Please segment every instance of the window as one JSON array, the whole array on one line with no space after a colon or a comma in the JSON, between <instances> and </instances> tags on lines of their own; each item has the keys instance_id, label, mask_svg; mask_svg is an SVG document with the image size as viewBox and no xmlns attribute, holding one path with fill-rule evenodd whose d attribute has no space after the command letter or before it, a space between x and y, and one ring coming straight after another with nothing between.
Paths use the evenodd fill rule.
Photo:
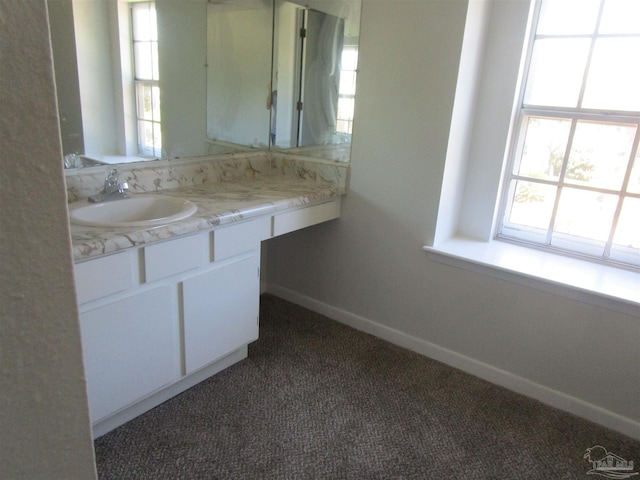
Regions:
<instances>
[{"instance_id":1,"label":"window","mask_svg":"<svg viewBox=\"0 0 640 480\"><path fill-rule=\"evenodd\" d=\"M345 45L342 52L341 61L340 79L338 104L337 123L336 129L338 133L352 134L352 130L355 100L356 78L357 71L358 47Z\"/></svg>"},{"instance_id":2,"label":"window","mask_svg":"<svg viewBox=\"0 0 640 480\"><path fill-rule=\"evenodd\" d=\"M515 240L556 250L627 265L640 266L640 85L640 2L635 0L543 0L538 4L518 108L497 235L500 239Z\"/></svg>"},{"instance_id":3,"label":"window","mask_svg":"<svg viewBox=\"0 0 640 480\"><path fill-rule=\"evenodd\" d=\"M158 157L162 155L162 149L158 55L158 41L155 3L135 3L131 5L132 40L133 46L133 62L138 140L138 152L142 155Z\"/></svg>"}]
</instances>

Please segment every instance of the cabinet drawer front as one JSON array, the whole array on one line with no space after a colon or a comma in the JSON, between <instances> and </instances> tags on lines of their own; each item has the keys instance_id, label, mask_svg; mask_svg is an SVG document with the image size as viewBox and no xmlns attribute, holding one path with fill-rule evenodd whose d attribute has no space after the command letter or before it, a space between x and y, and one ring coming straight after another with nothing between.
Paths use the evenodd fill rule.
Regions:
<instances>
[{"instance_id":1,"label":"cabinet drawer front","mask_svg":"<svg viewBox=\"0 0 640 480\"><path fill-rule=\"evenodd\" d=\"M209 262L210 253L209 240L209 235L205 233L200 233L182 238L178 238L153 245L144 248L145 281L150 282L171 276L203 265Z\"/></svg>"},{"instance_id":2,"label":"cabinet drawer front","mask_svg":"<svg viewBox=\"0 0 640 480\"><path fill-rule=\"evenodd\" d=\"M110 295L111 294L126 290L134 285L135 256L130 252L123 252L116 254L91 260L81 263L75 265L75 279L78 302L80 304Z\"/></svg>"},{"instance_id":3,"label":"cabinet drawer front","mask_svg":"<svg viewBox=\"0 0 640 480\"><path fill-rule=\"evenodd\" d=\"M340 200L330 202L276 215L272 219L272 235L277 236L340 217Z\"/></svg>"},{"instance_id":4,"label":"cabinet drawer front","mask_svg":"<svg viewBox=\"0 0 640 480\"><path fill-rule=\"evenodd\" d=\"M182 285L184 324L185 374L189 374L215 361L258 338L259 288L258 268L260 256L254 255L184 280Z\"/></svg>"},{"instance_id":5,"label":"cabinet drawer front","mask_svg":"<svg viewBox=\"0 0 640 480\"><path fill-rule=\"evenodd\" d=\"M247 252L255 250L259 247L261 240L266 237L265 232L268 232L268 225L262 217L258 219L221 228L215 230L213 234L214 256L214 261L217 261Z\"/></svg>"},{"instance_id":6,"label":"cabinet drawer front","mask_svg":"<svg viewBox=\"0 0 640 480\"><path fill-rule=\"evenodd\" d=\"M179 378L180 368L180 357L177 349L179 332L173 319L172 290L168 285L134 295L113 303L82 313L80 317L81 334L91 420L95 423Z\"/></svg>"}]
</instances>

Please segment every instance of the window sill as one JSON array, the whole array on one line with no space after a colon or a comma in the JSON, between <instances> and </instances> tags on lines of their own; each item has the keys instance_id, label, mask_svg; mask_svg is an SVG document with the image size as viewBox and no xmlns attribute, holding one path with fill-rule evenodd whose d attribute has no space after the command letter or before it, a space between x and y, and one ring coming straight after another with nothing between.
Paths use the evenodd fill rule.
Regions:
<instances>
[{"instance_id":1,"label":"window sill","mask_svg":"<svg viewBox=\"0 0 640 480\"><path fill-rule=\"evenodd\" d=\"M435 247L425 246L423 248L433 260L474 271L560 295L590 304L623 312L638 316L640 311L640 274L635 272L547 252L499 241L485 242L470 239L455 237L444 242Z\"/></svg>"}]
</instances>

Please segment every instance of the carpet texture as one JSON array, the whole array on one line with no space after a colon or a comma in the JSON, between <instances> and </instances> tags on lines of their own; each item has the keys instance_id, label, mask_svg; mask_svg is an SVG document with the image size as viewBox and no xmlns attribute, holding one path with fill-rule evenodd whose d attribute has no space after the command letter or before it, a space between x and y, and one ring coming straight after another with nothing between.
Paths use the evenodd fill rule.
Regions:
<instances>
[{"instance_id":1,"label":"carpet texture","mask_svg":"<svg viewBox=\"0 0 640 480\"><path fill-rule=\"evenodd\" d=\"M427 358L362 333L267 294L261 298L260 339L249 347L249 358L233 366L95 441L96 460L100 479L528 479L571 479L604 478L586 474L592 466L583 457L587 448L599 445L640 467L640 442L544 405Z\"/></svg>"}]
</instances>

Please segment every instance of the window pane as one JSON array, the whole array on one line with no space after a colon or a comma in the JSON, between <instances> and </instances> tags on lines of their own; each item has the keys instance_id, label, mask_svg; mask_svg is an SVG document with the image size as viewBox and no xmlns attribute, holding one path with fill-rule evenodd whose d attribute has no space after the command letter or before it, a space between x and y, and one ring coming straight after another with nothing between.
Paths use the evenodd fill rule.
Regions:
<instances>
[{"instance_id":1,"label":"window pane","mask_svg":"<svg viewBox=\"0 0 640 480\"><path fill-rule=\"evenodd\" d=\"M588 34L593 33L601 0L556 0L543 2L540 14L537 30L537 34Z\"/></svg>"},{"instance_id":2,"label":"window pane","mask_svg":"<svg viewBox=\"0 0 640 480\"><path fill-rule=\"evenodd\" d=\"M156 42L152 43L152 79L156 81L160 80L159 79L159 69L158 48L158 44L159 43Z\"/></svg>"},{"instance_id":3,"label":"window pane","mask_svg":"<svg viewBox=\"0 0 640 480\"><path fill-rule=\"evenodd\" d=\"M140 146L145 152L149 154L149 150L153 150L154 140L154 126L152 122L146 121L138 121L139 131L138 133Z\"/></svg>"},{"instance_id":4,"label":"window pane","mask_svg":"<svg viewBox=\"0 0 640 480\"><path fill-rule=\"evenodd\" d=\"M614 243L621 246L636 248L640 248L640 199L636 198L625 198L614 236Z\"/></svg>"},{"instance_id":5,"label":"window pane","mask_svg":"<svg viewBox=\"0 0 640 480\"><path fill-rule=\"evenodd\" d=\"M627 111L640 111L640 60L640 38L601 38L596 41L592 60L587 80L583 104L585 108ZM636 23L640 24L640 19L636 19Z\"/></svg>"},{"instance_id":6,"label":"window pane","mask_svg":"<svg viewBox=\"0 0 640 480\"><path fill-rule=\"evenodd\" d=\"M156 86L152 86L152 101L153 117L154 121L159 122L161 121L160 94L160 88Z\"/></svg>"},{"instance_id":7,"label":"window pane","mask_svg":"<svg viewBox=\"0 0 640 480\"><path fill-rule=\"evenodd\" d=\"M145 80L158 80L159 76L158 67L158 45L154 42L139 42L134 44L135 75L136 79Z\"/></svg>"},{"instance_id":8,"label":"window pane","mask_svg":"<svg viewBox=\"0 0 640 480\"><path fill-rule=\"evenodd\" d=\"M355 95L356 81L356 71L342 71L340 74L340 78L339 93L347 95Z\"/></svg>"},{"instance_id":9,"label":"window pane","mask_svg":"<svg viewBox=\"0 0 640 480\"><path fill-rule=\"evenodd\" d=\"M564 188L561 193L560 200L554 226L554 231L586 239L596 240L604 242L608 240L618 197L614 195L608 195L600 193L569 188Z\"/></svg>"},{"instance_id":10,"label":"window pane","mask_svg":"<svg viewBox=\"0 0 640 480\"><path fill-rule=\"evenodd\" d=\"M132 29L133 39L136 41L145 41L151 39L149 16L149 10L147 6L141 4L137 5L133 4L132 7Z\"/></svg>"},{"instance_id":11,"label":"window pane","mask_svg":"<svg viewBox=\"0 0 640 480\"><path fill-rule=\"evenodd\" d=\"M512 186L512 195L513 201L506 223L515 224L528 227L542 229L546 231L549 227L554 202L556 194L556 187L548 185L531 182L521 181L516 181Z\"/></svg>"},{"instance_id":12,"label":"window pane","mask_svg":"<svg viewBox=\"0 0 640 480\"><path fill-rule=\"evenodd\" d=\"M154 134L153 132L154 138L154 151L153 155L156 156L162 156L162 140L160 124L155 122L154 127Z\"/></svg>"},{"instance_id":13,"label":"window pane","mask_svg":"<svg viewBox=\"0 0 640 480\"><path fill-rule=\"evenodd\" d=\"M605 4L600 26L599 33L618 34L640 33L640 2L637 0L607 0Z\"/></svg>"},{"instance_id":14,"label":"window pane","mask_svg":"<svg viewBox=\"0 0 640 480\"><path fill-rule=\"evenodd\" d=\"M353 120L354 103L354 99L349 97L345 98L340 97L338 101L338 109L337 118L344 120Z\"/></svg>"},{"instance_id":15,"label":"window pane","mask_svg":"<svg viewBox=\"0 0 640 480\"><path fill-rule=\"evenodd\" d=\"M158 122L160 121L160 89L156 86L145 84L137 84L136 87L137 109L137 115L139 119L148 120Z\"/></svg>"},{"instance_id":16,"label":"window pane","mask_svg":"<svg viewBox=\"0 0 640 480\"><path fill-rule=\"evenodd\" d=\"M631 175L629 181L627 191L634 193L640 193L640 149L639 149L632 167Z\"/></svg>"},{"instance_id":17,"label":"window pane","mask_svg":"<svg viewBox=\"0 0 640 480\"><path fill-rule=\"evenodd\" d=\"M556 119L536 117L525 117L526 130L522 154L519 164L516 164L514 173L522 176L558 180L566 150L571 121L566 119Z\"/></svg>"},{"instance_id":18,"label":"window pane","mask_svg":"<svg viewBox=\"0 0 640 480\"><path fill-rule=\"evenodd\" d=\"M341 70L356 70L358 54L358 51L356 47L351 47L345 46L342 53L341 60Z\"/></svg>"},{"instance_id":19,"label":"window pane","mask_svg":"<svg viewBox=\"0 0 640 480\"><path fill-rule=\"evenodd\" d=\"M636 128L632 125L610 124L580 121L577 125L569 158L565 179L569 183L579 184L594 187L620 190L628 163Z\"/></svg>"},{"instance_id":20,"label":"window pane","mask_svg":"<svg viewBox=\"0 0 640 480\"><path fill-rule=\"evenodd\" d=\"M336 127L336 131L342 133L351 134L351 122L344 120L337 120Z\"/></svg>"},{"instance_id":21,"label":"window pane","mask_svg":"<svg viewBox=\"0 0 640 480\"><path fill-rule=\"evenodd\" d=\"M133 39L136 41L157 41L156 14L155 7L153 4L143 3L132 5L132 21Z\"/></svg>"},{"instance_id":22,"label":"window pane","mask_svg":"<svg viewBox=\"0 0 640 480\"><path fill-rule=\"evenodd\" d=\"M145 80L149 80L153 79L153 61L152 44L149 42L138 42L134 44L134 56L135 78Z\"/></svg>"},{"instance_id":23,"label":"window pane","mask_svg":"<svg viewBox=\"0 0 640 480\"><path fill-rule=\"evenodd\" d=\"M590 43L588 39L557 39L536 39L527 81L524 102L527 105L553 106L560 107L575 107L577 104Z\"/></svg>"},{"instance_id":24,"label":"window pane","mask_svg":"<svg viewBox=\"0 0 640 480\"><path fill-rule=\"evenodd\" d=\"M141 84L136 85L137 97L137 115L139 119L153 120L153 110L152 87L149 85Z\"/></svg>"},{"instance_id":25,"label":"window pane","mask_svg":"<svg viewBox=\"0 0 640 480\"><path fill-rule=\"evenodd\" d=\"M148 121L138 121L138 146L140 153L147 155L156 156L161 155L161 136L160 125L156 123Z\"/></svg>"}]
</instances>

